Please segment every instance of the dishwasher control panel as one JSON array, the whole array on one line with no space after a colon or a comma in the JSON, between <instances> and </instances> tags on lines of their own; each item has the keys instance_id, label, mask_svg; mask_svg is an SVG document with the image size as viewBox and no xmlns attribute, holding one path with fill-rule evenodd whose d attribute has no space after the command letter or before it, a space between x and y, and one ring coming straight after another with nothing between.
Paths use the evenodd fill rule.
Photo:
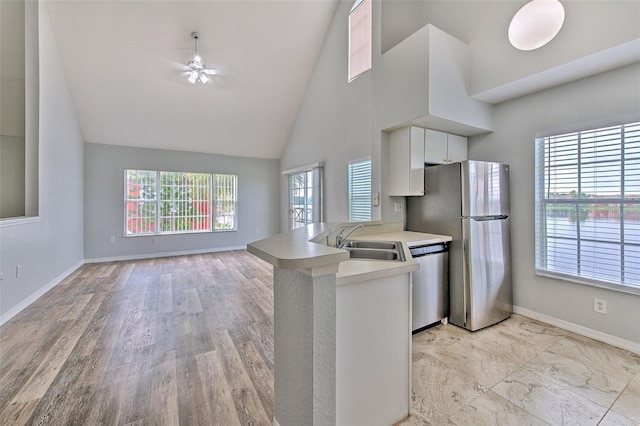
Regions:
<instances>
[{"instance_id":1,"label":"dishwasher control panel","mask_svg":"<svg viewBox=\"0 0 640 426\"><path fill-rule=\"evenodd\" d=\"M418 257L433 254L444 252L448 251L448 243L437 243L435 244L424 245L409 247L412 257Z\"/></svg>"}]
</instances>

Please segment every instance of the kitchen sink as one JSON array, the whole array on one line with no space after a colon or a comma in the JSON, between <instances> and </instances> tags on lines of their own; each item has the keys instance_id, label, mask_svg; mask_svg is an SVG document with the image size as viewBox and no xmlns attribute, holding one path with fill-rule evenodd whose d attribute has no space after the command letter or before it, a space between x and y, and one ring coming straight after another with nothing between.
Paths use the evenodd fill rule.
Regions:
<instances>
[{"instance_id":1,"label":"kitchen sink","mask_svg":"<svg viewBox=\"0 0 640 426\"><path fill-rule=\"evenodd\" d=\"M374 260L397 261L404 261L406 260L400 243L391 243L395 245L395 248L383 248L361 247L355 247L345 246L344 249L348 251L351 259L362 260Z\"/></svg>"},{"instance_id":2,"label":"kitchen sink","mask_svg":"<svg viewBox=\"0 0 640 426\"><path fill-rule=\"evenodd\" d=\"M401 244L397 242L387 241L371 241L353 240L349 240L345 242L344 247L345 249L352 248L358 248L379 249L396 250L400 248L401 250Z\"/></svg>"}]
</instances>

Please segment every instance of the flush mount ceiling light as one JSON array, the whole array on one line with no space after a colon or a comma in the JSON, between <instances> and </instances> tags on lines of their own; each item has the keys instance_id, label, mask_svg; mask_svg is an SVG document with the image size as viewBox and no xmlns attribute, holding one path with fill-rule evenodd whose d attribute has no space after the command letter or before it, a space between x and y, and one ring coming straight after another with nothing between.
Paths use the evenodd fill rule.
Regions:
<instances>
[{"instance_id":1,"label":"flush mount ceiling light","mask_svg":"<svg viewBox=\"0 0 640 426\"><path fill-rule=\"evenodd\" d=\"M509 26L508 35L510 43L518 49L527 51L536 49L545 45L553 39L559 32L564 22L565 14L564 8L558 0L532 0L521 8L514 16Z\"/></svg>"},{"instance_id":2,"label":"flush mount ceiling light","mask_svg":"<svg viewBox=\"0 0 640 426\"><path fill-rule=\"evenodd\" d=\"M195 53L193 59L187 63L186 68L189 74L188 81L194 85L198 80L202 83L206 83L210 80L209 75L212 75L216 72L212 69L207 69L205 65L203 64L202 59L198 52L197 46L197 42L199 38L199 33L195 31L191 33L191 38L195 39L194 40L195 46Z\"/></svg>"}]
</instances>

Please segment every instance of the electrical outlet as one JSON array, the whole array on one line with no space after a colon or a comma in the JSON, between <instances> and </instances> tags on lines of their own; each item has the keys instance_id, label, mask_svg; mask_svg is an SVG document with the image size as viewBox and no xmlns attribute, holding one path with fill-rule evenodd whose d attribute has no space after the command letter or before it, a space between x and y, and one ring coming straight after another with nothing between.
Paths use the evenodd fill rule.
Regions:
<instances>
[{"instance_id":1,"label":"electrical outlet","mask_svg":"<svg viewBox=\"0 0 640 426\"><path fill-rule=\"evenodd\" d=\"M401 203L394 203L394 212L402 212L403 210L403 204Z\"/></svg>"},{"instance_id":2,"label":"electrical outlet","mask_svg":"<svg viewBox=\"0 0 640 426\"><path fill-rule=\"evenodd\" d=\"M115 236L110 236L109 239L109 243L111 244L115 243Z\"/></svg>"},{"instance_id":3,"label":"electrical outlet","mask_svg":"<svg viewBox=\"0 0 640 426\"><path fill-rule=\"evenodd\" d=\"M607 301L603 299L595 298L594 299L594 311L598 313L605 314L607 314Z\"/></svg>"},{"instance_id":4,"label":"electrical outlet","mask_svg":"<svg viewBox=\"0 0 640 426\"><path fill-rule=\"evenodd\" d=\"M17 265L16 268L16 278L17 278L21 277L22 271L22 267L21 265Z\"/></svg>"},{"instance_id":5,"label":"electrical outlet","mask_svg":"<svg viewBox=\"0 0 640 426\"><path fill-rule=\"evenodd\" d=\"M379 192L375 192L373 193L372 194L372 205L374 206L378 206L380 202L379 196L380 196Z\"/></svg>"}]
</instances>

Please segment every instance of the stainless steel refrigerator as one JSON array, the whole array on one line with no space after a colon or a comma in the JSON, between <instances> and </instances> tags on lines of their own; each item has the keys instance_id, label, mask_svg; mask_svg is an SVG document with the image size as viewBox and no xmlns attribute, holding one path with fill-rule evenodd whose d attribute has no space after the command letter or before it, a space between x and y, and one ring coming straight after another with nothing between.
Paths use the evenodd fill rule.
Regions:
<instances>
[{"instance_id":1,"label":"stainless steel refrigerator","mask_svg":"<svg viewBox=\"0 0 640 426\"><path fill-rule=\"evenodd\" d=\"M412 231L449 235L453 238L449 250L449 322L473 331L492 325L509 317L513 313L512 300L509 183L509 166L504 164L478 161L465 161L447 165L429 166L425 168L425 195L420 197L407 197L407 230Z\"/></svg>"}]
</instances>

